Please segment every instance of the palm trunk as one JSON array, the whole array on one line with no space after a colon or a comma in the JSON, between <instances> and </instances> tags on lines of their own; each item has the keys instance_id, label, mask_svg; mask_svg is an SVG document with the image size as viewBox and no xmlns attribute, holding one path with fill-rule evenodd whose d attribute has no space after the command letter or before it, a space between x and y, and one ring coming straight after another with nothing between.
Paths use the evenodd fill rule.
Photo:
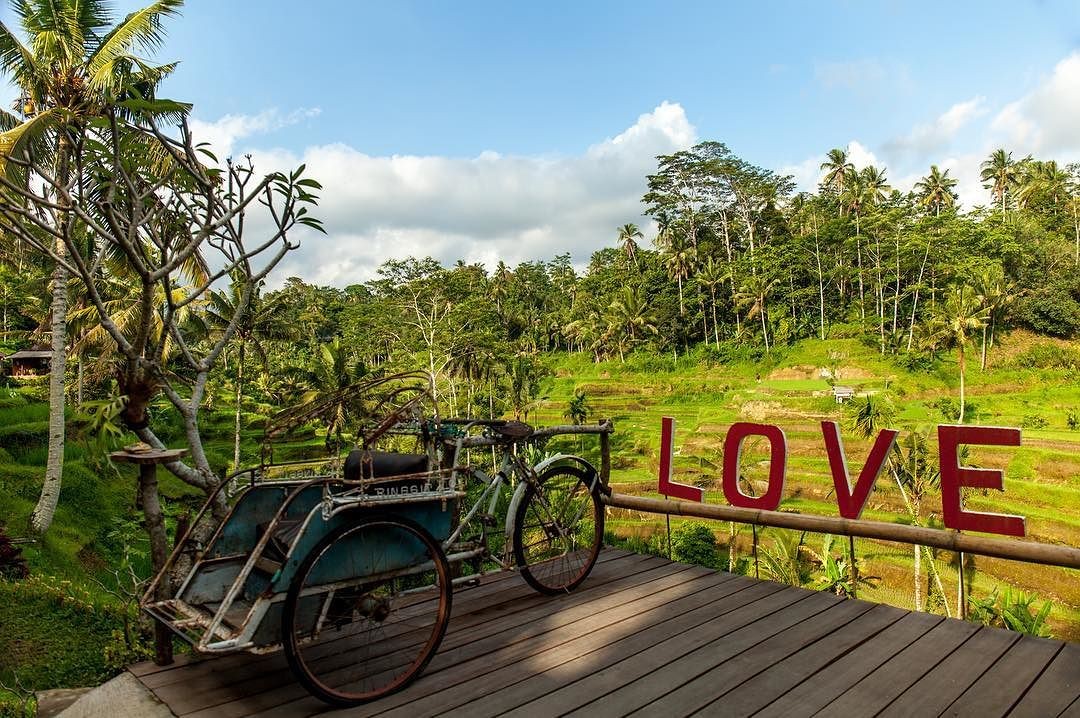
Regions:
<instances>
[{"instance_id":1,"label":"palm trunk","mask_svg":"<svg viewBox=\"0 0 1080 718\"><path fill-rule=\"evenodd\" d=\"M736 531L735 522L729 522L729 535L728 558L728 569L729 573L734 573L736 565Z\"/></svg>"},{"instance_id":2,"label":"palm trunk","mask_svg":"<svg viewBox=\"0 0 1080 718\"><path fill-rule=\"evenodd\" d=\"M765 316L765 306L763 300L762 303L760 314L761 323L763 331L763 336L767 355L770 353L770 347Z\"/></svg>"},{"instance_id":3,"label":"palm trunk","mask_svg":"<svg viewBox=\"0 0 1080 718\"><path fill-rule=\"evenodd\" d=\"M68 307L67 283L69 274L62 261L58 261L54 270L51 309L51 351L49 393L49 431L45 474L41 494L31 516L30 523L33 531L41 535L50 527L54 517L61 489L65 440L65 379L67 354L66 337L66 319ZM70 178L69 155L70 146L65 134L61 132L58 144L57 169L57 180L65 188ZM56 252L59 259L64 260L68 256L65 241L69 230L68 201L61 196L58 227L59 237L56 241Z\"/></svg>"},{"instance_id":4,"label":"palm trunk","mask_svg":"<svg viewBox=\"0 0 1080 718\"><path fill-rule=\"evenodd\" d=\"M920 289L928 257L931 242L928 237L927 243L916 284L915 292L913 302L911 318L909 326L909 333L907 343L907 350L910 351L913 339L913 331Z\"/></svg>"},{"instance_id":5,"label":"palm trunk","mask_svg":"<svg viewBox=\"0 0 1080 718\"><path fill-rule=\"evenodd\" d=\"M884 283L881 260L881 245L879 236L875 236L876 253L875 262L877 285L877 291L876 300L879 317L880 349L880 354L884 357L885 351L885 306Z\"/></svg>"},{"instance_id":6,"label":"palm trunk","mask_svg":"<svg viewBox=\"0 0 1080 718\"><path fill-rule=\"evenodd\" d=\"M67 348L66 343L67 285L68 273L59 262L54 271L51 310L51 346L52 356L50 364L48 442L45 474L41 494L31 516L30 524L33 531L38 534L44 534L52 524L61 489L65 440L65 381ZM62 257L67 256L62 240L57 241L57 251Z\"/></svg>"},{"instance_id":7,"label":"palm trunk","mask_svg":"<svg viewBox=\"0 0 1080 718\"><path fill-rule=\"evenodd\" d=\"M817 236L815 236L815 256L817 268L819 287L819 310L820 332L820 338L823 342L825 338L825 329L824 316L825 312L824 303L824 292L823 275L820 252L820 246Z\"/></svg>"},{"instance_id":8,"label":"palm trunk","mask_svg":"<svg viewBox=\"0 0 1080 718\"><path fill-rule=\"evenodd\" d=\"M921 582L921 561L922 547L918 545L914 545L914 603L916 611L922 611Z\"/></svg>"},{"instance_id":9,"label":"palm trunk","mask_svg":"<svg viewBox=\"0 0 1080 718\"><path fill-rule=\"evenodd\" d=\"M896 270L892 318L892 333L895 337L897 331L898 317L898 308L900 293L900 283L901 279L900 266L900 257L899 230L896 234L895 261L895 272Z\"/></svg>"},{"instance_id":10,"label":"palm trunk","mask_svg":"<svg viewBox=\"0 0 1080 718\"><path fill-rule=\"evenodd\" d=\"M716 349L719 349L718 320L717 319L716 303L715 284L710 289L711 304L714 336Z\"/></svg>"},{"instance_id":11,"label":"palm trunk","mask_svg":"<svg viewBox=\"0 0 1080 718\"><path fill-rule=\"evenodd\" d=\"M856 212L856 220L857 260L857 273L859 289L860 318L865 321L865 302L864 291L863 272L861 250L861 242L859 216Z\"/></svg>"},{"instance_id":12,"label":"palm trunk","mask_svg":"<svg viewBox=\"0 0 1080 718\"><path fill-rule=\"evenodd\" d=\"M237 364L235 404L234 447L233 471L239 470L240 466L241 432L242 412L243 386L244 377L243 371L245 348L243 340L240 341Z\"/></svg>"},{"instance_id":13,"label":"palm trunk","mask_svg":"<svg viewBox=\"0 0 1080 718\"><path fill-rule=\"evenodd\" d=\"M980 364L981 370L986 371L987 349L988 323L983 325L982 332L981 363Z\"/></svg>"},{"instance_id":14,"label":"palm trunk","mask_svg":"<svg viewBox=\"0 0 1080 718\"><path fill-rule=\"evenodd\" d=\"M960 397L959 420L960 425L964 423L965 407L965 357L963 344L961 343L958 348L959 374L959 393Z\"/></svg>"},{"instance_id":15,"label":"palm trunk","mask_svg":"<svg viewBox=\"0 0 1080 718\"><path fill-rule=\"evenodd\" d=\"M1080 216L1078 216L1078 211L1077 204L1080 203L1080 200L1074 200L1073 205L1074 231L1075 240L1074 261L1074 265L1080 267Z\"/></svg>"}]
</instances>

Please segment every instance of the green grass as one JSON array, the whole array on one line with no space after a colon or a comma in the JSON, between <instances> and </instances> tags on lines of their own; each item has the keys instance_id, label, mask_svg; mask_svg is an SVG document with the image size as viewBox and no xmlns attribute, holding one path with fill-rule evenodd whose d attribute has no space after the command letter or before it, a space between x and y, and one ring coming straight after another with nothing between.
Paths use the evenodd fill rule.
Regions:
<instances>
[{"instance_id":1,"label":"green grass","mask_svg":"<svg viewBox=\"0 0 1080 718\"><path fill-rule=\"evenodd\" d=\"M805 340L792 347L781 347L767 364L736 363L715 367L680 359L678 367L669 359L663 372L634 355L623 365L617 361L594 364L587 355L560 356L551 364L556 376L543 387L544 400L529 416L535 424L563 423L565 407L575 391L585 391L594 417L614 418L616 425L612 482L645 493L655 489L661 416L677 418L675 480L707 487L706 501L723 503L718 468L726 428L735 421L761 421L781 425L789 439L788 477L781 509L837 516L836 503L828 496L832 483L818 424L823 419L844 420L843 408L834 403L827 383L818 378L820 368L832 365L831 354L842 353L840 383L866 391L888 391L898 409L893 428L907 429L947 422L932 404L942 397L957 399L956 359L947 356L929 372L910 373L855 339ZM1046 427L1023 429L1023 446L1016 448L971 448L971 462L1006 470L1005 491L972 492L966 500L971 509L1026 515L1029 538L1080 546L1080 432L1067 429L1067 412L1080 410L1080 382L1071 368L1025 367L1023 356L1048 353L1039 347L1052 342L1019 334L1005 338L990 354L990 367L983 373L976 360L968 363L969 402L979 424L1018 426L1034 414L1046 420ZM1005 581L1056 601L1050 620L1056 634L1080 639L1080 587L1075 572L997 562L976 581L975 591L987 591ZM897 489L882 478L863 516L875 520L909 522ZM647 536L663 528L663 518L616 519L612 528L618 533ZM857 472L870 446L844 433L849 466ZM883 586L875 592L900 606L911 607L911 589L906 585ZM889 557L899 573L912 573L911 548L905 546ZM933 490L927 498L922 516L940 516L940 495ZM764 480L766 464L752 465L751 478ZM719 541L726 543L726 535L717 524ZM766 458L750 448L751 457Z\"/></svg>"}]
</instances>

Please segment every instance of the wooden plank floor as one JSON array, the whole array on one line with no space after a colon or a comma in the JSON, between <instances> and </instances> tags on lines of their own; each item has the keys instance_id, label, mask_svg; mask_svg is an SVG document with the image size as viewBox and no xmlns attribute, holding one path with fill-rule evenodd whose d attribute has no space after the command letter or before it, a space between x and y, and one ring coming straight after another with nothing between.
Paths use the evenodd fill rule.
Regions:
<instances>
[{"instance_id":1,"label":"wooden plank floor","mask_svg":"<svg viewBox=\"0 0 1080 718\"><path fill-rule=\"evenodd\" d=\"M587 583L574 594L553 598L534 594L516 574L494 576L455 595L451 623L440 650L422 676L404 691L359 709L331 712L294 682L283 657L242 654L198 662L186 656L164 669L145 662L129 670L180 717L363 715L418 717L441 714L538 716L711 715L810 716L818 713L851 716L1080 716L1080 646L981 627L969 623L863 602L614 550L605 550Z\"/></svg>"}]
</instances>

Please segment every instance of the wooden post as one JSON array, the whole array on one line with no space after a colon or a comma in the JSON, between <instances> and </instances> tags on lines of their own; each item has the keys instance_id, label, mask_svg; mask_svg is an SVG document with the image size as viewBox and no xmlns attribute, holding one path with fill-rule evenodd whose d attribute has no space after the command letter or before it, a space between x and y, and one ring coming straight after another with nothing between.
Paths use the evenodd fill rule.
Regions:
<instances>
[{"instance_id":1,"label":"wooden post","mask_svg":"<svg viewBox=\"0 0 1080 718\"><path fill-rule=\"evenodd\" d=\"M144 523L150 538L152 569L155 576L162 570L168 557L167 539L156 476L156 468L158 464L176 461L187 453L187 449L151 450L145 451L118 451L109 455L114 462L137 464L139 468L139 481L136 505L143 511L145 519ZM155 622L155 664L168 665L173 662L172 635L169 629L160 622ZM159 601L170 598L171 588L169 581L163 578L157 582L154 599Z\"/></svg>"},{"instance_id":2,"label":"wooden post","mask_svg":"<svg viewBox=\"0 0 1080 718\"><path fill-rule=\"evenodd\" d=\"M965 566L964 568L965 555L962 550L957 554L958 562L958 615L961 619L966 620L967 616L965 588Z\"/></svg>"},{"instance_id":3,"label":"wooden post","mask_svg":"<svg viewBox=\"0 0 1080 718\"><path fill-rule=\"evenodd\" d=\"M850 567L851 593L850 597L854 599L857 598L858 568L857 567L854 536L849 535L849 553Z\"/></svg>"}]
</instances>

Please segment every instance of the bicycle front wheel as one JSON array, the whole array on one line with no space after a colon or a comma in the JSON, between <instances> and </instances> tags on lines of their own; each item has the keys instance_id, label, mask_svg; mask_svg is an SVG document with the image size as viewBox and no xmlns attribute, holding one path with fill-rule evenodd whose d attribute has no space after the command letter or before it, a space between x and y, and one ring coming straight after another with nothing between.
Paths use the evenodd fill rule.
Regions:
<instances>
[{"instance_id":1,"label":"bicycle front wheel","mask_svg":"<svg viewBox=\"0 0 1080 718\"><path fill-rule=\"evenodd\" d=\"M438 648L449 620L452 595L449 567L443 551L428 531L411 521L399 517L373 516L337 529L326 536L302 562L288 592L283 612L283 644L288 662L298 680L315 696L335 706L351 706L371 701L403 688L424 669Z\"/></svg>"},{"instance_id":2,"label":"bicycle front wheel","mask_svg":"<svg viewBox=\"0 0 1080 718\"><path fill-rule=\"evenodd\" d=\"M590 474L576 467L556 465L539 476L537 482L528 485L516 514L513 535L515 557L525 580L537 591L553 595L571 591L587 577L597 559L603 540L604 511L597 492L590 489Z\"/></svg>"}]
</instances>

